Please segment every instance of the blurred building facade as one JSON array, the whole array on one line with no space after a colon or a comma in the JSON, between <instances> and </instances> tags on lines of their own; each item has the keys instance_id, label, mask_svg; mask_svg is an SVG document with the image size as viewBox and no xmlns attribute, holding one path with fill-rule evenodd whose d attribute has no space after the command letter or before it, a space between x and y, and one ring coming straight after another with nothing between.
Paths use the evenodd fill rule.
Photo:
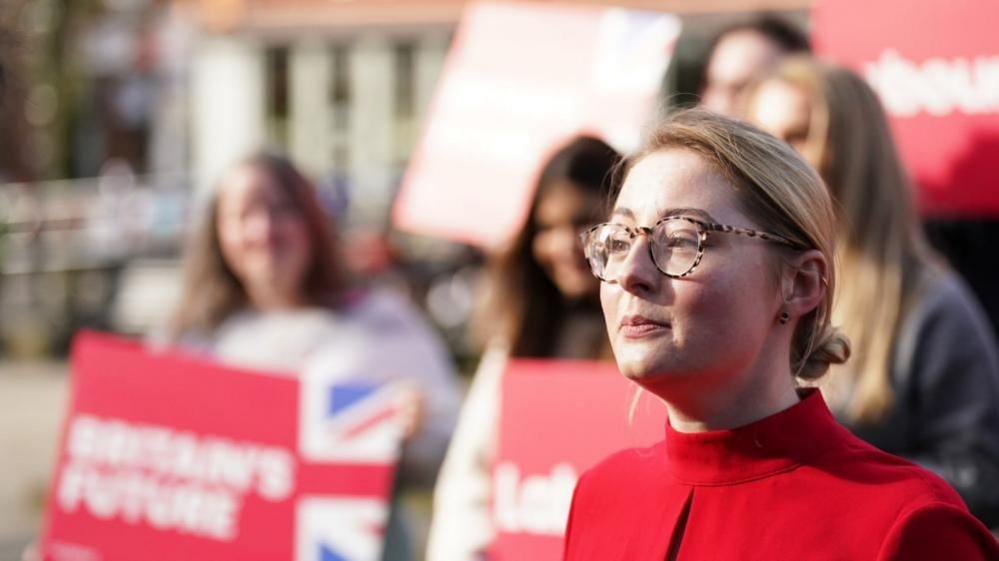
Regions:
<instances>
[{"instance_id":1,"label":"blurred building facade","mask_svg":"<svg viewBox=\"0 0 999 561\"><path fill-rule=\"evenodd\" d=\"M287 153L328 188L340 193L349 192L352 206L362 222L383 221L439 76L461 7L461 2L384 2L354 3L304 2L236 2L221 0L213 2L177 1L173 6L172 17L193 28L189 67L191 167L197 191L203 192L235 158L262 145Z\"/></svg>"},{"instance_id":2,"label":"blurred building facade","mask_svg":"<svg viewBox=\"0 0 999 561\"><path fill-rule=\"evenodd\" d=\"M199 191L207 188L231 159L255 146L265 145L284 151L329 186L346 190L360 222L382 222L426 115L437 79L444 66L446 53L464 7L465 0L363 0L332 2L325 0L173 0L171 16L191 26L193 42L189 59L191 161L194 181ZM805 10L810 2L803 0L772 0L751 5L739 0L582 0L574 4L607 5L716 16L756 9Z\"/></svg>"}]
</instances>

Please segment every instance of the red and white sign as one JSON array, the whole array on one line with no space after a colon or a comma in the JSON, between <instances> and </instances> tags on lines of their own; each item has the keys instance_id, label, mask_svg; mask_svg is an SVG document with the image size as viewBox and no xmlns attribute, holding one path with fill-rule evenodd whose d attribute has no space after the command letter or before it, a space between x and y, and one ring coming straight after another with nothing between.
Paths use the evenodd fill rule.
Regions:
<instances>
[{"instance_id":1,"label":"red and white sign","mask_svg":"<svg viewBox=\"0 0 999 561\"><path fill-rule=\"evenodd\" d=\"M394 225L404 230L443 237L488 247L502 243L520 227L527 211L538 166L557 145L582 130L601 136L621 150L635 149L650 113L680 28L679 19L667 14L598 7L507 2L475 2L468 5L450 52L430 110L428 124L410 162L394 211Z\"/></svg>"},{"instance_id":2,"label":"red and white sign","mask_svg":"<svg viewBox=\"0 0 999 561\"><path fill-rule=\"evenodd\" d=\"M891 118L893 130L907 167L921 188L921 206L927 214L943 217L979 217L999 215L999 40L995 28L999 18L999 2L991 0L964 0L908 2L881 0L824 0L817 2L813 15L814 44L820 53L861 73L879 94Z\"/></svg>"},{"instance_id":3,"label":"red and white sign","mask_svg":"<svg viewBox=\"0 0 999 561\"><path fill-rule=\"evenodd\" d=\"M666 416L665 407L656 397L644 394L632 410L637 387L622 377L613 365L595 362L571 361L512 361L503 380L499 450L493 476L493 513L497 536L489 558L500 561L556 561L561 559L565 526L573 492L580 474L613 452L626 448L647 446L663 439Z\"/></svg>"},{"instance_id":4,"label":"red and white sign","mask_svg":"<svg viewBox=\"0 0 999 561\"><path fill-rule=\"evenodd\" d=\"M318 561L379 559L400 440L398 420L385 414L396 400L387 389L368 385L334 385L319 379L300 381L291 377L235 370L174 353L149 354L141 345L87 332L76 339L72 358L73 390L50 495L42 549L43 559L54 561L112 561L196 559ZM316 403L299 407L307 399Z\"/></svg>"}]
</instances>

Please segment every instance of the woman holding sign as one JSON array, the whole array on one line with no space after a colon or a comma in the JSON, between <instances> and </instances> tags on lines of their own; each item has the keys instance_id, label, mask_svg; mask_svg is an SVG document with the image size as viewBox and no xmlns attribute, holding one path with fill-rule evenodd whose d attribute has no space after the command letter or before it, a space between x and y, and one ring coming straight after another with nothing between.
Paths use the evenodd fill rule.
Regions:
<instances>
[{"instance_id":1,"label":"woman holding sign","mask_svg":"<svg viewBox=\"0 0 999 561\"><path fill-rule=\"evenodd\" d=\"M510 246L492 261L488 281L491 294L480 321L489 341L464 406L435 491L434 517L427 552L428 561L471 561L483 558L495 535L490 506L493 481L491 471L498 441L500 394L503 374L508 358L590 359L609 358L609 348L598 299L599 284L590 273L579 248L578 231L604 214L613 171L621 155L600 139L582 135L557 148L541 167L532 205L525 224Z\"/></svg>"},{"instance_id":2,"label":"woman holding sign","mask_svg":"<svg viewBox=\"0 0 999 561\"><path fill-rule=\"evenodd\" d=\"M455 422L459 400L456 379L444 345L412 306L402 298L386 291L349 289L338 240L313 186L286 158L261 153L244 160L225 174L208 206L206 220L190 248L182 300L171 329L171 340L189 349L201 351L225 363L259 370L296 375L317 370L349 381L399 384L406 436L399 474L405 484L432 485ZM390 525L388 550L394 560L405 556L394 551L405 547L398 538L403 535Z\"/></svg>"},{"instance_id":3,"label":"woman holding sign","mask_svg":"<svg viewBox=\"0 0 999 561\"><path fill-rule=\"evenodd\" d=\"M622 373L665 403L669 420L664 441L649 448L620 451L583 475L576 490L567 529L566 560L649 559L811 559L828 558L893 560L952 559L985 560L999 557L999 545L944 481L925 470L867 445L836 423L817 390L803 388L849 356L849 342L829 324L836 279L834 264L835 217L830 199L818 175L788 145L745 124L701 111L690 111L666 119L628 168L610 220L585 233L585 250L595 276L602 280L601 299L615 357Z\"/></svg>"},{"instance_id":4,"label":"woman holding sign","mask_svg":"<svg viewBox=\"0 0 999 561\"><path fill-rule=\"evenodd\" d=\"M883 450L912 460L944 477L960 493L972 512L991 527L999 526L999 363L995 337L981 307L961 278L949 268L925 241L907 180L877 94L856 73L805 57L788 60L758 84L748 98L746 119L791 144L820 172L839 210L837 230L840 275L853 281L840 286L832 318L851 339L854 358L846 365L834 367L823 391L837 417L860 437Z\"/></svg>"}]
</instances>

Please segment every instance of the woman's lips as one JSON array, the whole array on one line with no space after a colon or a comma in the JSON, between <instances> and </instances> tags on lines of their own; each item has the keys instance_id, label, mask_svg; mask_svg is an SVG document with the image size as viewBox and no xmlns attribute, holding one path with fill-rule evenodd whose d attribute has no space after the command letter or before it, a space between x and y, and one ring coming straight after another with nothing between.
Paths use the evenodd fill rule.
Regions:
<instances>
[{"instance_id":1,"label":"woman's lips","mask_svg":"<svg viewBox=\"0 0 999 561\"><path fill-rule=\"evenodd\" d=\"M639 338L657 335L662 332L670 329L670 325L665 322L661 322L652 320L643 316L627 316L619 323L619 333L625 337L630 338Z\"/></svg>"}]
</instances>

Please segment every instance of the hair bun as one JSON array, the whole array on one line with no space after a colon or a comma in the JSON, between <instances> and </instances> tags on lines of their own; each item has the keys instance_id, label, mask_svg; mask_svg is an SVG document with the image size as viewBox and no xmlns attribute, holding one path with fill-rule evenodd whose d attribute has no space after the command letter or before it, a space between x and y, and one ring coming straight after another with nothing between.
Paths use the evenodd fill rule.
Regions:
<instances>
[{"instance_id":1,"label":"hair bun","mask_svg":"<svg viewBox=\"0 0 999 561\"><path fill-rule=\"evenodd\" d=\"M851 352L849 339L837 329L829 326L818 340L818 342L811 350L796 370L796 376L800 379L808 381L814 381L822 377L828 370L831 364L843 364L849 359Z\"/></svg>"}]
</instances>

